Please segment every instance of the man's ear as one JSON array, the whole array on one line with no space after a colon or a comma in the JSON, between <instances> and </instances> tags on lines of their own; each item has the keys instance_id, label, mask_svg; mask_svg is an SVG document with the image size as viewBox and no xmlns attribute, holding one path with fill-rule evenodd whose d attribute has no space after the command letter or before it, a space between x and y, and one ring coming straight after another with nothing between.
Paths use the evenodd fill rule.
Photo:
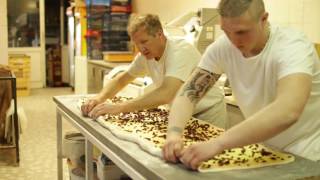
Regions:
<instances>
[{"instance_id":1,"label":"man's ear","mask_svg":"<svg viewBox=\"0 0 320 180\"><path fill-rule=\"evenodd\" d=\"M267 23L268 22L268 18L269 14L267 12L263 12L265 13L261 16L261 20L263 24Z\"/></svg>"},{"instance_id":2,"label":"man's ear","mask_svg":"<svg viewBox=\"0 0 320 180\"><path fill-rule=\"evenodd\" d=\"M164 35L163 31L161 30L160 30L156 33L159 37L163 37Z\"/></svg>"}]
</instances>

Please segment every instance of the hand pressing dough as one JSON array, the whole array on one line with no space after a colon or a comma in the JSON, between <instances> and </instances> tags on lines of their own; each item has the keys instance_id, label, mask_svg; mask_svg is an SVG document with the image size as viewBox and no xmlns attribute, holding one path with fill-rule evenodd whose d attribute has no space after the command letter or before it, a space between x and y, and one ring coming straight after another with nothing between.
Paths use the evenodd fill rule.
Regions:
<instances>
[{"instance_id":1,"label":"hand pressing dough","mask_svg":"<svg viewBox=\"0 0 320 180\"><path fill-rule=\"evenodd\" d=\"M101 116L96 120L99 124L108 129L118 138L136 143L144 150L155 156L162 158L162 153L161 149L165 142L168 120L168 111L161 108L155 108L153 109L145 110L125 113L121 113L116 115L109 115ZM294 161L294 156L289 154L271 149L261 144L253 144L241 148L237 148L226 150L201 164L198 169L201 172L213 172L230 170L249 169L277 165L289 163ZM216 138L222 134L224 130L204 121L192 118L187 123L184 133L184 146L186 147L197 142L206 141L212 138ZM118 103L127 100L127 98L121 97L116 97L107 101L110 103ZM80 100L79 105L83 103L85 100Z\"/></svg>"}]
</instances>

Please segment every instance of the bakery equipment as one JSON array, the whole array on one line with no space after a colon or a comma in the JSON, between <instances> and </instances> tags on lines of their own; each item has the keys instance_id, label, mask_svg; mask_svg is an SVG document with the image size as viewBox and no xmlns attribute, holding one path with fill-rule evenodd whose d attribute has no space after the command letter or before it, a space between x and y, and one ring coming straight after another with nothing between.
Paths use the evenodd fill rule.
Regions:
<instances>
[{"instance_id":1,"label":"bakery equipment","mask_svg":"<svg viewBox=\"0 0 320 180\"><path fill-rule=\"evenodd\" d=\"M189 12L178 17L172 20L172 21L165 25L164 30L171 36L176 36L183 37L191 43L202 53L204 52L208 45L212 43L217 34L217 30L216 26L219 22L219 15L217 9L213 8L202 8L197 12Z\"/></svg>"}]
</instances>

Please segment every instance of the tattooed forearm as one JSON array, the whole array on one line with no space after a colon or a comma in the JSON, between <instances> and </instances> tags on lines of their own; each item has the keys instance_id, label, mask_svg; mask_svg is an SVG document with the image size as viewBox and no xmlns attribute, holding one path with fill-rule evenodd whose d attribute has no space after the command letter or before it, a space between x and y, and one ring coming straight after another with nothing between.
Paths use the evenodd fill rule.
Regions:
<instances>
[{"instance_id":1,"label":"tattooed forearm","mask_svg":"<svg viewBox=\"0 0 320 180\"><path fill-rule=\"evenodd\" d=\"M197 103L205 94L214 84L215 83L217 78L219 78L219 75L211 73L211 72L202 69L198 69L191 75L192 79L189 79L184 86L181 93L180 92L180 96L187 96L190 100L193 103Z\"/></svg>"}]
</instances>

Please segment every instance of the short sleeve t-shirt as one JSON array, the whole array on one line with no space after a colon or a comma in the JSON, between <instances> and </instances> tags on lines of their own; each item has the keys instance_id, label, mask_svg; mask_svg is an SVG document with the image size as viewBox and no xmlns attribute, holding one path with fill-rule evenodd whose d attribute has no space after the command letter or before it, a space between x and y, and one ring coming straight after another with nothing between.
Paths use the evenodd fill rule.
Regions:
<instances>
[{"instance_id":1,"label":"short sleeve t-shirt","mask_svg":"<svg viewBox=\"0 0 320 180\"><path fill-rule=\"evenodd\" d=\"M193 46L182 39L178 39L168 38L167 40L166 47L164 53L161 58L157 61L154 59L147 59L139 53L136 57L128 71L130 75L135 76L133 77L149 76L152 78L153 82L159 86L162 84L164 78L169 76L174 77L183 81L187 81L186 80L197 65L201 57L200 53L196 50Z\"/></svg>"},{"instance_id":2,"label":"short sleeve t-shirt","mask_svg":"<svg viewBox=\"0 0 320 180\"><path fill-rule=\"evenodd\" d=\"M297 122L289 128L266 142L267 143L274 146L313 160L320 160L320 116L317 115L320 108L320 62L316 52L312 43L308 42L305 36L300 32L287 28L282 28L271 26L271 31L269 39L263 50L257 55L253 57L245 58L242 54L231 42L226 35L222 35L218 40L209 46L200 63L199 67L218 74L226 73L235 96L238 102L240 108L246 118L251 116L269 104L276 98L277 84L278 80L288 75L296 73L304 73L312 76L312 88L309 99L301 116Z\"/></svg>"},{"instance_id":3,"label":"short sleeve t-shirt","mask_svg":"<svg viewBox=\"0 0 320 180\"><path fill-rule=\"evenodd\" d=\"M160 87L165 77L173 77L185 82L197 66L201 58L201 55L196 48L189 43L185 40L180 38L176 38L168 37L164 53L161 58L157 61L154 59L146 59L143 55L139 54L135 57L135 59L132 63L128 71L129 74L135 77L151 76L152 80L156 87ZM197 105L195 109L194 114L207 110L211 108L218 103L223 103L224 96L222 90L215 86L209 90L209 91L200 101Z\"/></svg>"}]
</instances>

